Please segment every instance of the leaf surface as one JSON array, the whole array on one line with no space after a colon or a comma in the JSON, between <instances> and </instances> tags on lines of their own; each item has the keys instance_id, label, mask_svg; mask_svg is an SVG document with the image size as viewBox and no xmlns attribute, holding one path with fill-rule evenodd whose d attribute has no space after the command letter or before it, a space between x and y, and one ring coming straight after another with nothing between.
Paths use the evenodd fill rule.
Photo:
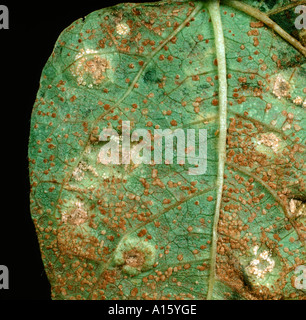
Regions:
<instances>
[{"instance_id":1,"label":"leaf surface","mask_svg":"<svg viewBox=\"0 0 306 320\"><path fill-rule=\"evenodd\" d=\"M216 7L216 2L169 2L123 4L97 11L75 22L61 34L43 72L32 116L29 149L31 192L31 211L37 232L44 264L51 286L54 299L305 299L305 291L296 287L296 268L305 264L305 180L303 175L305 135L302 128L305 122L305 56L276 32L245 12L231 6L230 1L220 5L219 12L215 16L209 6ZM176 153L172 164L139 164L103 165L99 160L99 153L105 143L98 138L104 128L111 127L121 134L123 121L130 121L132 129L185 129L207 129L207 171L202 175L191 175L187 172L194 165L177 163ZM215 36L224 38L226 64L221 61L217 53L220 45ZM214 27L218 14L222 21L222 34ZM260 10L265 11L279 8L275 5ZM251 9L254 1L244 1ZM221 80L222 72L226 73L225 82ZM224 119L226 127L219 126Z\"/></svg>"}]
</instances>

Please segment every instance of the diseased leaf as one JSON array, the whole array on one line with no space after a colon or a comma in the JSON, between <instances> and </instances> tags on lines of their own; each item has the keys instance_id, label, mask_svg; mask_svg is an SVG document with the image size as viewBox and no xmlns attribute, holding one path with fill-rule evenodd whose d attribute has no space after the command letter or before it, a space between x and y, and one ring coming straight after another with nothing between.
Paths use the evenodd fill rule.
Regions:
<instances>
[{"instance_id":1,"label":"diseased leaf","mask_svg":"<svg viewBox=\"0 0 306 320\"><path fill-rule=\"evenodd\" d=\"M75 22L62 33L44 69L32 116L29 152L31 191L31 212L36 228L45 267L51 285L53 299L306 299L305 290L297 285L297 268L305 265L305 205L304 153L305 135L303 129L305 122L305 48L294 38L276 27L263 12L261 18L268 26L256 19L259 9L266 13L288 5L288 1L228 1L219 5L218 1L172 1L138 4L123 4L97 11ZM180 129L207 129L207 169L204 175L191 175L188 170L195 167L187 161L180 165L175 151L173 164L102 164L100 151L105 144L99 137L103 129L112 127L120 137L125 121L130 121L131 130Z\"/></svg>"}]
</instances>

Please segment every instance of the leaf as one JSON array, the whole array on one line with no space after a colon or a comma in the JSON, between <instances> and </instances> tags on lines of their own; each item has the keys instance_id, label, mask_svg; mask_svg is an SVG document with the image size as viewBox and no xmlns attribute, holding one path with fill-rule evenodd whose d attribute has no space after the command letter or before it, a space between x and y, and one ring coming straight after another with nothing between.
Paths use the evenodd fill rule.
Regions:
<instances>
[{"instance_id":1,"label":"leaf","mask_svg":"<svg viewBox=\"0 0 306 320\"><path fill-rule=\"evenodd\" d=\"M305 299L305 291L297 285L297 268L305 265L305 204L304 153L305 135L302 128L305 123L305 51L298 41L270 20L264 12L281 8L278 4L252 7L257 1L226 1L219 6L218 1L195 2L170 1L154 3L123 4L97 11L75 22L62 33L44 69L32 115L29 154L31 190L31 212L36 228L44 264L51 285L53 299ZM194 167L191 163L177 164L176 153L172 164L102 164L98 155L105 143L98 137L104 128L111 127L120 135L127 120L131 122L131 130L182 129L207 129L207 171L200 175L189 175L188 170ZM268 26L254 18L258 15Z\"/></svg>"}]
</instances>

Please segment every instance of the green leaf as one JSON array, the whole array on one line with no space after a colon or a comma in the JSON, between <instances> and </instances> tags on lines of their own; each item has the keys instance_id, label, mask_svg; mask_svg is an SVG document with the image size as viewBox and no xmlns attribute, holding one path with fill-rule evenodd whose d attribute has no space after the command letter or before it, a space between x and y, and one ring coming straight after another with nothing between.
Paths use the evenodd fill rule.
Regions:
<instances>
[{"instance_id":1,"label":"green leaf","mask_svg":"<svg viewBox=\"0 0 306 320\"><path fill-rule=\"evenodd\" d=\"M218 1L167 1L155 3L123 4L97 11L75 22L61 34L43 72L32 116L29 149L32 217L36 228L44 264L52 289L52 299L305 299L305 290L298 285L297 267L305 265L305 204L304 153L305 135L302 128L305 124L305 49L300 42L270 19L266 12L288 5L288 1L228 1L219 5ZM130 121L131 130L180 129L207 129L207 171L201 175L189 175L189 169L195 167L189 162L178 164L176 152L172 164L102 164L99 155L105 143L98 138L104 128L111 127L121 136L124 121Z\"/></svg>"}]
</instances>

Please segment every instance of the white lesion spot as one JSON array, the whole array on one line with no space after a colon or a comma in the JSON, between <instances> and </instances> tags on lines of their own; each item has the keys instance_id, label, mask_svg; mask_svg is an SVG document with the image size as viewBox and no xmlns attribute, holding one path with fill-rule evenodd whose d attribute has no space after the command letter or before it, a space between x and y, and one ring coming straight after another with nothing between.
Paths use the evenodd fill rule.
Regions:
<instances>
[{"instance_id":1,"label":"white lesion spot","mask_svg":"<svg viewBox=\"0 0 306 320\"><path fill-rule=\"evenodd\" d=\"M75 225L79 225L85 223L88 217L87 213L84 208L82 203L80 201L76 201L78 202L75 202L74 207L62 213L62 221L65 223L69 223Z\"/></svg>"},{"instance_id":2,"label":"white lesion spot","mask_svg":"<svg viewBox=\"0 0 306 320\"><path fill-rule=\"evenodd\" d=\"M72 176L74 180L78 181L82 181L84 177L84 172L80 167L79 165L77 168L76 167L72 173Z\"/></svg>"},{"instance_id":3,"label":"white lesion spot","mask_svg":"<svg viewBox=\"0 0 306 320\"><path fill-rule=\"evenodd\" d=\"M261 139L257 141L257 144L260 145L262 144L270 148L275 152L276 152L279 150L281 139L278 137L273 133L269 133L267 134L262 134L260 138Z\"/></svg>"},{"instance_id":4,"label":"white lesion spot","mask_svg":"<svg viewBox=\"0 0 306 320\"><path fill-rule=\"evenodd\" d=\"M117 24L116 29L116 33L122 36L127 35L130 31L130 27L125 23L119 23L121 24Z\"/></svg>"},{"instance_id":5,"label":"white lesion spot","mask_svg":"<svg viewBox=\"0 0 306 320\"><path fill-rule=\"evenodd\" d=\"M302 105L305 109L306 107L306 99L301 98L303 97L297 96L293 101L294 104L299 106Z\"/></svg>"},{"instance_id":6,"label":"white lesion spot","mask_svg":"<svg viewBox=\"0 0 306 320\"><path fill-rule=\"evenodd\" d=\"M105 59L95 55L93 58L87 61L86 62L84 66L84 70L91 75L94 80L94 84L97 84L101 82L105 78L104 74L106 70L110 68L110 66L109 62Z\"/></svg>"},{"instance_id":7,"label":"white lesion spot","mask_svg":"<svg viewBox=\"0 0 306 320\"><path fill-rule=\"evenodd\" d=\"M82 181L84 178L86 170L87 171L91 172L95 177L98 177L99 175L97 171L93 166L89 165L85 162L84 161L80 161L80 162L73 172L72 173L72 177L77 181Z\"/></svg>"},{"instance_id":8,"label":"white lesion spot","mask_svg":"<svg viewBox=\"0 0 306 320\"><path fill-rule=\"evenodd\" d=\"M250 274L255 275L257 279L264 279L265 275L273 270L275 265L275 261L272 258L272 253L267 250L262 251L258 256L257 253L259 248L260 247L256 246L253 249L253 253L254 253L256 257L250 263L246 268L246 269Z\"/></svg>"},{"instance_id":9,"label":"white lesion spot","mask_svg":"<svg viewBox=\"0 0 306 320\"><path fill-rule=\"evenodd\" d=\"M72 74L77 77L77 81L78 85L87 86L91 88L94 84L96 85L102 82L105 78L105 73L107 69L110 69L110 62L105 58L101 57L97 55L98 51L90 49L81 49L79 53L75 57L75 63L70 69ZM90 75L91 80L87 83L88 79L86 80Z\"/></svg>"},{"instance_id":10,"label":"white lesion spot","mask_svg":"<svg viewBox=\"0 0 306 320\"><path fill-rule=\"evenodd\" d=\"M306 217L306 204L299 200L294 199L290 199L289 204L289 210L290 214L296 218L304 216Z\"/></svg>"},{"instance_id":11,"label":"white lesion spot","mask_svg":"<svg viewBox=\"0 0 306 320\"><path fill-rule=\"evenodd\" d=\"M293 101L293 103L297 105L301 105L303 103L303 99L299 96L297 96Z\"/></svg>"},{"instance_id":12,"label":"white lesion spot","mask_svg":"<svg viewBox=\"0 0 306 320\"><path fill-rule=\"evenodd\" d=\"M253 252L256 257L259 247L259 246L257 245L253 247Z\"/></svg>"},{"instance_id":13,"label":"white lesion spot","mask_svg":"<svg viewBox=\"0 0 306 320\"><path fill-rule=\"evenodd\" d=\"M290 90L290 85L282 76L278 75L275 80L273 88L273 93L278 99L289 96Z\"/></svg>"}]
</instances>

